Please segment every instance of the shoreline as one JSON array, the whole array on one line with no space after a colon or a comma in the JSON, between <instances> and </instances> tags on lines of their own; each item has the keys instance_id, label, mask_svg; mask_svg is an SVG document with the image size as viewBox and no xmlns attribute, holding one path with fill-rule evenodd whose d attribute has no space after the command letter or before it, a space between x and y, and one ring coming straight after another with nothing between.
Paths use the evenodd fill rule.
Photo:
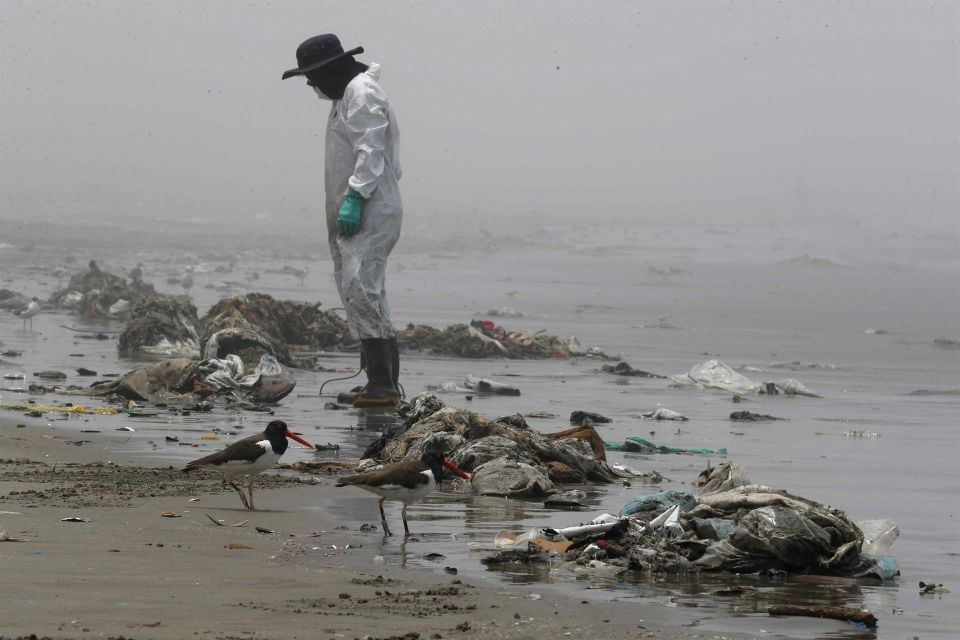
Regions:
<instances>
[{"instance_id":1,"label":"shoreline","mask_svg":"<svg viewBox=\"0 0 960 640\"><path fill-rule=\"evenodd\" d=\"M320 477L317 484L300 483L296 478L258 477L258 501L266 511L244 511L232 492L222 492L215 474L183 474L167 465L151 466L149 456L111 455L109 464L102 459L102 448L67 445L56 427L5 415L0 420L0 512L0 528L21 542L0 542L0 557L6 576L20 576L10 590L0 625L0 636L180 638L186 637L355 638L517 638L593 634L619 638L650 637L685 638L713 637L670 628L669 612L653 605L584 599L541 584L525 588L404 566L406 554L429 554L429 543L395 537L384 541L378 531L360 530L360 522L337 522L322 510L302 508L321 503L334 492L334 479ZM248 521L244 527L216 526L206 515L228 524ZM66 517L83 517L90 522L61 522ZM106 434L90 434L93 439L107 440Z\"/></svg>"}]
</instances>

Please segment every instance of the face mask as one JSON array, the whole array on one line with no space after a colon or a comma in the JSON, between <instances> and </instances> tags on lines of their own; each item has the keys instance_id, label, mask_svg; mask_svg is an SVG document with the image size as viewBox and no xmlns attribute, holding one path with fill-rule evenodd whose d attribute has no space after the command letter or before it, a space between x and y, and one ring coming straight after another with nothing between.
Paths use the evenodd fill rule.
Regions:
<instances>
[{"instance_id":1,"label":"face mask","mask_svg":"<svg viewBox=\"0 0 960 640\"><path fill-rule=\"evenodd\" d=\"M332 100L332 98L331 98L322 92L319 87L315 86L310 87L312 88L320 99L325 100Z\"/></svg>"}]
</instances>

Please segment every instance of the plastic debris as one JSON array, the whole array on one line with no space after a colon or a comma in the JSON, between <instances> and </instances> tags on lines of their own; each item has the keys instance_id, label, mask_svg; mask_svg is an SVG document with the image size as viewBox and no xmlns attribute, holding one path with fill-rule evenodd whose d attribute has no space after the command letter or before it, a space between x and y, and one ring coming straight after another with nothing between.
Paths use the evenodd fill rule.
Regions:
<instances>
[{"instance_id":1,"label":"plastic debris","mask_svg":"<svg viewBox=\"0 0 960 640\"><path fill-rule=\"evenodd\" d=\"M557 415L551 412L543 410L537 410L524 413L523 416L527 418L546 419L552 419L557 417Z\"/></svg>"},{"instance_id":2,"label":"plastic debris","mask_svg":"<svg viewBox=\"0 0 960 640\"><path fill-rule=\"evenodd\" d=\"M798 395L812 397L821 397L794 379L788 379L777 382L767 382L761 383L750 379L734 370L727 365L717 360L709 360L691 368L688 372L670 377L672 387L687 387L692 386L704 389L716 389L739 394L755 393L762 395Z\"/></svg>"},{"instance_id":3,"label":"plastic debris","mask_svg":"<svg viewBox=\"0 0 960 640\"><path fill-rule=\"evenodd\" d=\"M890 548L900 535L899 528L894 521L887 519L858 521L856 524L863 534L864 540L862 548L863 553L877 556L886 555Z\"/></svg>"},{"instance_id":4,"label":"plastic debris","mask_svg":"<svg viewBox=\"0 0 960 640\"><path fill-rule=\"evenodd\" d=\"M519 533L500 531L491 545L470 543L470 550L497 550L497 555L481 561L490 566L535 562L559 562L577 573L615 576L626 569L642 572L678 574L720 570L739 573L803 573L849 577L872 576L887 580L899 574L892 556L874 556L864 552L886 553L897 533L895 522L884 520L863 522L863 531L842 512L800 497L759 485L750 485L697 497L681 491L665 491L641 497L624 506L619 515L602 514L589 523L562 528L535 528ZM737 464L725 463L700 475L718 489L748 477ZM728 591L719 595L750 595L750 589Z\"/></svg>"},{"instance_id":5,"label":"plastic debris","mask_svg":"<svg viewBox=\"0 0 960 640\"><path fill-rule=\"evenodd\" d=\"M594 424L609 423L613 421L609 418L597 413L593 413L585 411L577 410L570 413L570 425L589 426Z\"/></svg>"},{"instance_id":6,"label":"plastic debris","mask_svg":"<svg viewBox=\"0 0 960 640\"><path fill-rule=\"evenodd\" d=\"M400 334L399 341L406 349L430 351L435 354L468 358L563 358L580 357L606 359L612 359L597 348L584 349L573 335L565 339L529 330L510 332L489 320L474 320L467 324L453 324L442 330L430 326L409 324Z\"/></svg>"},{"instance_id":7,"label":"plastic debris","mask_svg":"<svg viewBox=\"0 0 960 640\"><path fill-rule=\"evenodd\" d=\"M653 411L641 414L641 417L645 419L679 421L689 421L689 418L673 410L660 407Z\"/></svg>"},{"instance_id":8,"label":"plastic debris","mask_svg":"<svg viewBox=\"0 0 960 640\"><path fill-rule=\"evenodd\" d=\"M100 269L96 262L91 259L88 269L72 276L67 286L51 295L50 302L55 305L73 310L77 315L87 318L109 318L126 315L130 308L131 303L135 304L150 296L157 295L153 285L137 280L129 283L123 278Z\"/></svg>"},{"instance_id":9,"label":"plastic debris","mask_svg":"<svg viewBox=\"0 0 960 640\"><path fill-rule=\"evenodd\" d=\"M609 373L620 376L631 377L639 377L661 379L667 378L665 376L637 369L634 368L624 361L620 361L613 365L603 364L600 368L600 372Z\"/></svg>"},{"instance_id":10,"label":"plastic debris","mask_svg":"<svg viewBox=\"0 0 960 640\"><path fill-rule=\"evenodd\" d=\"M517 396L521 395L519 388L509 385L487 378L481 378L469 375L464 378L464 384L467 389L481 393L485 393L499 395Z\"/></svg>"},{"instance_id":11,"label":"plastic debris","mask_svg":"<svg viewBox=\"0 0 960 640\"><path fill-rule=\"evenodd\" d=\"M0 529L0 542L24 542L29 541L24 539L9 536L6 530Z\"/></svg>"},{"instance_id":12,"label":"plastic debris","mask_svg":"<svg viewBox=\"0 0 960 640\"><path fill-rule=\"evenodd\" d=\"M519 318L524 317L524 314L508 306L497 308L490 308L476 315L492 317Z\"/></svg>"},{"instance_id":13,"label":"plastic debris","mask_svg":"<svg viewBox=\"0 0 960 640\"><path fill-rule=\"evenodd\" d=\"M844 431L841 435L848 438L867 439L874 439L879 438L881 434L869 431L863 430L847 430L849 431Z\"/></svg>"},{"instance_id":14,"label":"plastic debris","mask_svg":"<svg viewBox=\"0 0 960 640\"><path fill-rule=\"evenodd\" d=\"M689 493L677 490L665 490L636 498L621 508L619 515L626 516L643 512L654 512L661 513L675 505L680 505L684 511L692 509L697 503L697 498Z\"/></svg>"},{"instance_id":15,"label":"plastic debris","mask_svg":"<svg viewBox=\"0 0 960 640\"><path fill-rule=\"evenodd\" d=\"M547 499L544 503L544 507L550 508L576 510L584 506L582 500L586 499L586 493L581 490L570 490L555 495Z\"/></svg>"},{"instance_id":16,"label":"plastic debris","mask_svg":"<svg viewBox=\"0 0 960 640\"><path fill-rule=\"evenodd\" d=\"M862 624L868 628L876 628L878 623L877 618L868 611L845 607L811 606L779 604L769 606L767 610L770 616L799 616L834 619Z\"/></svg>"},{"instance_id":17,"label":"plastic debris","mask_svg":"<svg viewBox=\"0 0 960 640\"><path fill-rule=\"evenodd\" d=\"M734 489L738 487L753 484L751 478L741 466L733 462L728 461L722 463L716 467L712 467L708 464L707 468L701 472L693 484L699 488L699 495L708 495Z\"/></svg>"},{"instance_id":18,"label":"plastic debris","mask_svg":"<svg viewBox=\"0 0 960 640\"><path fill-rule=\"evenodd\" d=\"M19 411L35 411L43 413L87 414L108 415L114 415L119 411L115 408L111 407L100 407L92 408L79 405L72 405L68 406L64 405L28 404L2 404L0 409Z\"/></svg>"},{"instance_id":19,"label":"plastic debris","mask_svg":"<svg viewBox=\"0 0 960 640\"><path fill-rule=\"evenodd\" d=\"M674 504L654 519L650 521L646 528L660 536L674 537L679 535L684 531L679 522L679 517L681 509L680 504Z\"/></svg>"},{"instance_id":20,"label":"plastic debris","mask_svg":"<svg viewBox=\"0 0 960 640\"><path fill-rule=\"evenodd\" d=\"M189 299L183 296L156 295L148 298L134 305L130 310L130 317L118 337L118 348L121 353L141 352L158 355L173 356L200 357L199 328L201 324L197 314L197 309Z\"/></svg>"},{"instance_id":21,"label":"plastic debris","mask_svg":"<svg viewBox=\"0 0 960 640\"><path fill-rule=\"evenodd\" d=\"M604 443L604 447L609 450L643 453L682 454L705 455L705 456L720 455L727 455L727 448L713 449L697 448L674 447L662 445L657 445L646 439L635 436L628 436L622 445L613 443Z\"/></svg>"},{"instance_id":22,"label":"plastic debris","mask_svg":"<svg viewBox=\"0 0 960 640\"><path fill-rule=\"evenodd\" d=\"M784 420L784 419L769 415L755 413L747 411L738 411L730 413L729 420L737 422L752 422L769 421Z\"/></svg>"},{"instance_id":23,"label":"plastic debris","mask_svg":"<svg viewBox=\"0 0 960 640\"><path fill-rule=\"evenodd\" d=\"M265 293L250 293L221 300L211 308L202 320L203 331L200 341L200 348L203 358L222 358L229 354L238 355L243 362L258 362L263 354L269 354L283 365L317 369L317 350L335 347L347 347L351 341L346 322L333 311L321 311L320 305L275 299ZM314 350L312 355L303 355L304 347Z\"/></svg>"},{"instance_id":24,"label":"plastic debris","mask_svg":"<svg viewBox=\"0 0 960 640\"><path fill-rule=\"evenodd\" d=\"M556 493L553 483L611 482L622 477L607 464L602 440L593 427L579 427L552 434L541 433L531 428L519 414L491 419L472 412L444 406L437 396L425 393L418 396L408 408L401 408L405 426L375 442L364 452L363 457L377 457L386 462L396 462L418 456L428 447L442 448L452 462L462 469L475 474L470 488L473 492L495 495L538 497Z\"/></svg>"},{"instance_id":25,"label":"plastic debris","mask_svg":"<svg viewBox=\"0 0 960 640\"><path fill-rule=\"evenodd\" d=\"M687 373L671 376L670 380L674 386L695 386L707 389L719 389L731 392L747 393L759 391L760 384L740 374L725 364L717 360L709 360L703 363L693 366Z\"/></svg>"},{"instance_id":26,"label":"plastic debris","mask_svg":"<svg viewBox=\"0 0 960 640\"><path fill-rule=\"evenodd\" d=\"M246 525L250 521L248 520L237 523L229 525L215 519L211 516L206 513L204 515L213 523L218 526L241 527Z\"/></svg>"}]
</instances>

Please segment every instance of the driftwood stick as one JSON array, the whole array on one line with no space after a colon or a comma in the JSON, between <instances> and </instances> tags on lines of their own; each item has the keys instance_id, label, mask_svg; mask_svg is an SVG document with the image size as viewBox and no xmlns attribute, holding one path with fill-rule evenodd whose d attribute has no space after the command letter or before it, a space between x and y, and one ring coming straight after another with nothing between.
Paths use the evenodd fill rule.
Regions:
<instances>
[{"instance_id":1,"label":"driftwood stick","mask_svg":"<svg viewBox=\"0 0 960 640\"><path fill-rule=\"evenodd\" d=\"M768 615L800 616L826 618L861 623L871 628L875 628L878 622L876 617L868 611L844 607L785 605L772 605L768 607Z\"/></svg>"}]
</instances>

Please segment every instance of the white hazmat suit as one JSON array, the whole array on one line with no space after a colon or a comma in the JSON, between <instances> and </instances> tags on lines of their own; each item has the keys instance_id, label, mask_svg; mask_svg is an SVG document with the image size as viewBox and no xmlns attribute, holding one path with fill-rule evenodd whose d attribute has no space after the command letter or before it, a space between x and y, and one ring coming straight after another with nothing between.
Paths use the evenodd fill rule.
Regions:
<instances>
[{"instance_id":1,"label":"white hazmat suit","mask_svg":"<svg viewBox=\"0 0 960 640\"><path fill-rule=\"evenodd\" d=\"M399 133L396 118L377 80L380 75L379 65L371 64L367 71L356 76L347 84L342 99L333 100L326 131L325 152L325 181L328 240L334 264L334 274L352 336L361 339L396 337L396 330L391 323L385 289L386 260L399 237L402 219L402 203L398 185L401 174L398 145ZM349 186L364 198L360 231L352 236L342 237L337 232L337 216Z\"/></svg>"}]
</instances>

